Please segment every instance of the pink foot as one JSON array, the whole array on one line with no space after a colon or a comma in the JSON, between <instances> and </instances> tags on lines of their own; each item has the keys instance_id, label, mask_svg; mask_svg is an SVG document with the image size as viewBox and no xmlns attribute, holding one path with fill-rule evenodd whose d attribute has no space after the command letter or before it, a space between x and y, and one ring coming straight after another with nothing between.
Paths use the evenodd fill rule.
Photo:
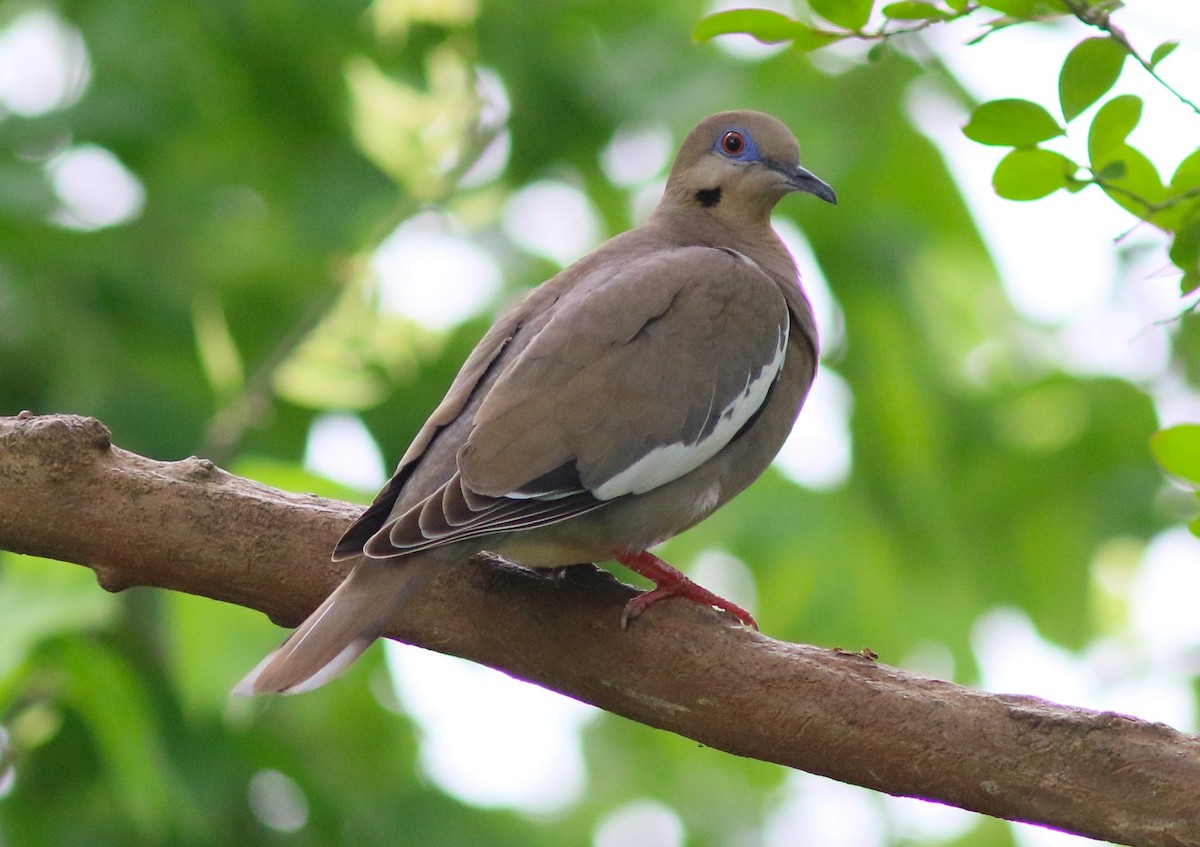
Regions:
<instances>
[{"instance_id":1,"label":"pink foot","mask_svg":"<svg viewBox=\"0 0 1200 847\"><path fill-rule=\"evenodd\" d=\"M655 588L635 597L627 603L622 613L621 627L626 628L630 620L637 617L649 606L661 600L675 596L681 597L700 604L719 608L735 616L745 625L757 630L759 626L750 614L735 604L718 596L696 584L678 570L652 554L642 551L616 550L614 556L618 562L655 583Z\"/></svg>"}]
</instances>

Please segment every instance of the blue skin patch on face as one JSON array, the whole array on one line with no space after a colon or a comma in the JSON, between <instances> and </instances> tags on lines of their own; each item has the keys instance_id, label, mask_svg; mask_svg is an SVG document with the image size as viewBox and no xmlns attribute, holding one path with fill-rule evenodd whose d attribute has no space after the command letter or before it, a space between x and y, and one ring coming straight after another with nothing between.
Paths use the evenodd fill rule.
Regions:
<instances>
[{"instance_id":1,"label":"blue skin patch on face","mask_svg":"<svg viewBox=\"0 0 1200 847\"><path fill-rule=\"evenodd\" d=\"M714 144L713 150L724 157L733 161L744 162L755 162L761 160L753 137L745 130L735 126L727 129L720 134ZM730 148L735 144L736 136L741 136L741 149L732 153Z\"/></svg>"}]
</instances>

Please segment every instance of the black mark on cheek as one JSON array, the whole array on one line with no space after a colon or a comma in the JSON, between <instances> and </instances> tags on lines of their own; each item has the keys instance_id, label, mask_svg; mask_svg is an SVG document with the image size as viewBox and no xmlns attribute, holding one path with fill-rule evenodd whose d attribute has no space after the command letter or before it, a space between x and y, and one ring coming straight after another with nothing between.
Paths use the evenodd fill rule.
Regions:
<instances>
[{"instance_id":1,"label":"black mark on cheek","mask_svg":"<svg viewBox=\"0 0 1200 847\"><path fill-rule=\"evenodd\" d=\"M721 187L713 187L715 188L703 189L697 191L695 196L697 200L703 207L708 208L716 206L721 200Z\"/></svg>"}]
</instances>

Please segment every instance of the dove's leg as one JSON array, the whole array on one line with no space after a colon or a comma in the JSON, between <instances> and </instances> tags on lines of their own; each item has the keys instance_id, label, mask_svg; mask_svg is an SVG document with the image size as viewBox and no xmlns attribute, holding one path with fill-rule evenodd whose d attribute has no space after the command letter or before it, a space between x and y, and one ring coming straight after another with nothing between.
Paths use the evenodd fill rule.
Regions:
<instances>
[{"instance_id":1,"label":"dove's leg","mask_svg":"<svg viewBox=\"0 0 1200 847\"><path fill-rule=\"evenodd\" d=\"M648 606L663 599L676 596L704 605L717 607L735 616L744 624L754 629L759 629L752 616L739 606L714 594L693 582L681 572L651 553L644 551L616 550L613 557L623 565L654 582L655 588L634 598L627 603L622 615L622 628L626 627L630 619L636 618Z\"/></svg>"}]
</instances>

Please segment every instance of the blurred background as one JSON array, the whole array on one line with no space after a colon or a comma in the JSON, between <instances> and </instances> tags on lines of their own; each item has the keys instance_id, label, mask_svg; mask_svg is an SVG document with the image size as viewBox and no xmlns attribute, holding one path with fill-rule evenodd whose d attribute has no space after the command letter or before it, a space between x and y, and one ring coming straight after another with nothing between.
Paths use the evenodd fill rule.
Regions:
<instances>
[{"instance_id":1,"label":"blurred background","mask_svg":"<svg viewBox=\"0 0 1200 847\"><path fill-rule=\"evenodd\" d=\"M1091 33L1073 20L1004 29L974 47L978 17L895 41L879 56L857 41L807 55L730 36L698 46L689 33L710 7L685 3L434 0L162 3L139 0L0 0L0 414L71 412L99 417L122 447L165 461L197 454L273 486L368 502L497 310L606 238L643 220L657 201L674 148L698 118L725 108L760 108L786 121L800 137L804 164L838 189L838 208L796 196L781 203L775 225L796 257L823 330L823 369L794 435L772 470L744 496L661 551L699 581L751 609L768 635L825 646L870 647L888 664L970 685L1120 711L1194 730L1200 662L1200 544L1184 529L1195 500L1165 482L1146 446L1157 427L1200 418L1200 339L1167 267L1163 239L1092 190L1021 205L994 198L989 177L1002 151L969 143L960 132L973 102L1001 96L1054 104L1056 72L1068 48ZM0 552L0 845L258 844L591 845L602 847L1083 844L1079 839L913 800L900 800L700 747L470 664L394 644L374 649L340 681L305 697L247 702L226 692L283 634L256 612L149 589L106 595L87 569ZM1167 37L1184 41L1161 71L1185 86L1200 79L1200 10L1189 0L1143 0L1116 18L1145 52ZM1137 142L1171 168L1196 142L1200 120L1128 63L1116 90L1137 92L1148 104ZM804 17L803 3L774 7Z\"/></svg>"}]
</instances>

